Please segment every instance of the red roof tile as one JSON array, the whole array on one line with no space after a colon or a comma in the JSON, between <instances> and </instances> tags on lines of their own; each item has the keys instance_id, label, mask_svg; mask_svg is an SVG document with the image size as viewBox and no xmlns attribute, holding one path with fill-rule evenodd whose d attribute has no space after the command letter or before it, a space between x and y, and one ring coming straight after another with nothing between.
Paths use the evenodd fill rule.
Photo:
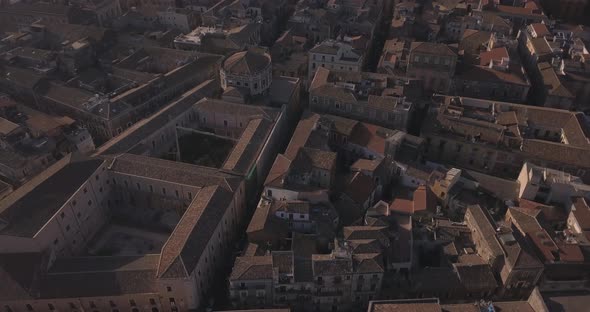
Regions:
<instances>
[{"instance_id":1,"label":"red roof tile","mask_svg":"<svg viewBox=\"0 0 590 312\"><path fill-rule=\"evenodd\" d=\"M566 262L584 262L584 255L583 255L580 247L576 244L568 244L562 243L558 245L559 249L559 252L560 260Z\"/></svg>"},{"instance_id":2,"label":"red roof tile","mask_svg":"<svg viewBox=\"0 0 590 312\"><path fill-rule=\"evenodd\" d=\"M414 204L412 200L400 198L397 198L393 200L393 201L390 205L390 211L405 214L413 214L414 210Z\"/></svg>"},{"instance_id":3,"label":"red roof tile","mask_svg":"<svg viewBox=\"0 0 590 312\"><path fill-rule=\"evenodd\" d=\"M480 53L480 65L484 66L488 66L492 60L494 61L498 61L502 59L503 58L509 58L509 55L507 50L504 46L500 48L496 48L489 51L485 51Z\"/></svg>"}]
</instances>

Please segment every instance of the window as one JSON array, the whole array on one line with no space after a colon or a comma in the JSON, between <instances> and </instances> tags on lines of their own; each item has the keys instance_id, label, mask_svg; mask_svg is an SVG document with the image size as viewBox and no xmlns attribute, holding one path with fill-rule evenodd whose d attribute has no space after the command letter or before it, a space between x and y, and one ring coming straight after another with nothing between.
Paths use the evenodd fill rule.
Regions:
<instances>
[{"instance_id":1,"label":"window","mask_svg":"<svg viewBox=\"0 0 590 312\"><path fill-rule=\"evenodd\" d=\"M150 192L153 193L153 186L151 185L149 185Z\"/></svg>"},{"instance_id":2,"label":"window","mask_svg":"<svg viewBox=\"0 0 590 312\"><path fill-rule=\"evenodd\" d=\"M188 196L189 200L192 200L192 193L190 192L188 192Z\"/></svg>"},{"instance_id":3,"label":"window","mask_svg":"<svg viewBox=\"0 0 590 312\"><path fill-rule=\"evenodd\" d=\"M61 212L60 215L62 219L65 218L65 213L63 212ZM75 206L75 201L73 202L74 204Z\"/></svg>"},{"instance_id":4,"label":"window","mask_svg":"<svg viewBox=\"0 0 590 312\"><path fill-rule=\"evenodd\" d=\"M140 183L136 183L137 189L140 190L141 190L141 188Z\"/></svg>"},{"instance_id":5,"label":"window","mask_svg":"<svg viewBox=\"0 0 590 312\"><path fill-rule=\"evenodd\" d=\"M224 126L227 127L228 125L228 124L227 120L224 120Z\"/></svg>"},{"instance_id":6,"label":"window","mask_svg":"<svg viewBox=\"0 0 590 312\"><path fill-rule=\"evenodd\" d=\"M103 188L101 186L99 189L100 194L101 193L103 192Z\"/></svg>"},{"instance_id":7,"label":"window","mask_svg":"<svg viewBox=\"0 0 590 312\"><path fill-rule=\"evenodd\" d=\"M97 180L99 180L99 176L97 174L95 177L95 180L99 181Z\"/></svg>"},{"instance_id":8,"label":"window","mask_svg":"<svg viewBox=\"0 0 590 312\"><path fill-rule=\"evenodd\" d=\"M131 299L130 298L129 302L131 306L136 306L136 304L135 300Z\"/></svg>"},{"instance_id":9,"label":"window","mask_svg":"<svg viewBox=\"0 0 590 312\"><path fill-rule=\"evenodd\" d=\"M85 193L87 193L87 188L84 188L83 191Z\"/></svg>"},{"instance_id":10,"label":"window","mask_svg":"<svg viewBox=\"0 0 590 312\"><path fill-rule=\"evenodd\" d=\"M166 189L164 188L162 188L162 191L165 196L166 194Z\"/></svg>"},{"instance_id":11,"label":"window","mask_svg":"<svg viewBox=\"0 0 590 312\"><path fill-rule=\"evenodd\" d=\"M67 225L66 227L66 231L69 231L70 229L70 225Z\"/></svg>"},{"instance_id":12,"label":"window","mask_svg":"<svg viewBox=\"0 0 590 312\"><path fill-rule=\"evenodd\" d=\"M115 305L114 301L110 300L112 301L109 301L111 307L116 307L116 303Z\"/></svg>"},{"instance_id":13,"label":"window","mask_svg":"<svg viewBox=\"0 0 590 312\"><path fill-rule=\"evenodd\" d=\"M75 304L71 302L69 304L70 309L76 310L75 309L77 308Z\"/></svg>"},{"instance_id":14,"label":"window","mask_svg":"<svg viewBox=\"0 0 590 312\"><path fill-rule=\"evenodd\" d=\"M168 292L171 292L172 290L173 289L169 286L166 287L166 288Z\"/></svg>"},{"instance_id":15,"label":"window","mask_svg":"<svg viewBox=\"0 0 590 312\"><path fill-rule=\"evenodd\" d=\"M59 241L58 239L55 239L53 243L55 245L57 245Z\"/></svg>"},{"instance_id":16,"label":"window","mask_svg":"<svg viewBox=\"0 0 590 312\"><path fill-rule=\"evenodd\" d=\"M96 306L94 302L95 301L90 301L89 303L91 308L96 308Z\"/></svg>"},{"instance_id":17,"label":"window","mask_svg":"<svg viewBox=\"0 0 590 312\"><path fill-rule=\"evenodd\" d=\"M34 311L33 307L29 304L26 304L26 307L28 311Z\"/></svg>"},{"instance_id":18,"label":"window","mask_svg":"<svg viewBox=\"0 0 590 312\"><path fill-rule=\"evenodd\" d=\"M91 206L92 204L92 200L90 200L87 202L88 206Z\"/></svg>"},{"instance_id":19,"label":"window","mask_svg":"<svg viewBox=\"0 0 590 312\"><path fill-rule=\"evenodd\" d=\"M150 297L149 301L151 305L155 305L156 303L155 299L151 298Z\"/></svg>"},{"instance_id":20,"label":"window","mask_svg":"<svg viewBox=\"0 0 590 312\"><path fill-rule=\"evenodd\" d=\"M49 310L51 310L51 311L55 310L55 308L53 304L49 303L48 306Z\"/></svg>"}]
</instances>

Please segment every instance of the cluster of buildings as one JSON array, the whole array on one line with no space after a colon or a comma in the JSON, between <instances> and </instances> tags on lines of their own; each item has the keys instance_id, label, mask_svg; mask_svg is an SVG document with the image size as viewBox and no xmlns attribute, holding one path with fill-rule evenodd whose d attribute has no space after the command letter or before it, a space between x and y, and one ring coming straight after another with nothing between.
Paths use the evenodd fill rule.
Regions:
<instances>
[{"instance_id":1,"label":"cluster of buildings","mask_svg":"<svg viewBox=\"0 0 590 312\"><path fill-rule=\"evenodd\" d=\"M262 311L463 311L586 312L590 296L590 73L588 68L590 33L583 24L590 6L586 0L551 1L415 0L152 0L33 1L0 1L0 309L5 312L64 311Z\"/></svg>"}]
</instances>

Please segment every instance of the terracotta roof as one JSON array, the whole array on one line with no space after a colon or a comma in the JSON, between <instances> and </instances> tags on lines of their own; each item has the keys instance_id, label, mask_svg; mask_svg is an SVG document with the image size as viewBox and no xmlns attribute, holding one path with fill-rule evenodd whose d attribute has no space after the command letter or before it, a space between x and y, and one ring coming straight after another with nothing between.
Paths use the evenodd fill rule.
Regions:
<instances>
[{"instance_id":1,"label":"terracotta roof","mask_svg":"<svg viewBox=\"0 0 590 312\"><path fill-rule=\"evenodd\" d=\"M271 255L272 259L273 268L277 268L279 274L293 274L294 268L294 255L292 251L273 251Z\"/></svg>"},{"instance_id":2,"label":"terracotta roof","mask_svg":"<svg viewBox=\"0 0 590 312\"><path fill-rule=\"evenodd\" d=\"M503 235L509 235L513 242L506 242L502 244L503 249L505 254L506 260L513 268L542 268L543 265L531 249L530 243L526 241L521 233L517 231L511 233ZM502 242L501 234L499 235Z\"/></svg>"},{"instance_id":3,"label":"terracotta roof","mask_svg":"<svg viewBox=\"0 0 590 312\"><path fill-rule=\"evenodd\" d=\"M384 232L385 229L387 229L387 226L347 226L343 228L343 233L344 239L349 240L357 240L376 239L385 247L390 245L389 239Z\"/></svg>"},{"instance_id":4,"label":"terracotta roof","mask_svg":"<svg viewBox=\"0 0 590 312\"><path fill-rule=\"evenodd\" d=\"M538 252L541 256L540 259L544 262L552 262L556 260L556 256L554 256L558 254L559 249L553 240L545 230L540 228L536 229L532 229L531 232L526 233L527 236L536 248Z\"/></svg>"},{"instance_id":5,"label":"terracotta roof","mask_svg":"<svg viewBox=\"0 0 590 312\"><path fill-rule=\"evenodd\" d=\"M209 186L201 189L196 195L162 249L160 261L157 272L159 277L168 277L189 276L195 268L197 263L211 238L216 228L221 221L233 197L231 193L225 189L219 186ZM183 270L178 270L178 265L182 266ZM172 268L175 272L170 272Z\"/></svg>"},{"instance_id":6,"label":"terracotta roof","mask_svg":"<svg viewBox=\"0 0 590 312\"><path fill-rule=\"evenodd\" d=\"M364 204L370 197L375 190L376 186L372 178L359 172L357 172L352 174L352 176L348 182L345 189L345 194L349 197L356 203L360 205Z\"/></svg>"},{"instance_id":7,"label":"terracotta roof","mask_svg":"<svg viewBox=\"0 0 590 312\"><path fill-rule=\"evenodd\" d=\"M530 215L540 220L541 217L543 221L551 222L559 222L567 220L567 216L561 207L546 205L538 203L528 200L520 198L517 209L522 212Z\"/></svg>"},{"instance_id":8,"label":"terracotta roof","mask_svg":"<svg viewBox=\"0 0 590 312\"><path fill-rule=\"evenodd\" d=\"M316 126L317 123L320 118L320 114L312 113L306 110L298 123L296 128L292 136L288 146L284 154L287 159L294 160L298 152L301 147L305 147Z\"/></svg>"},{"instance_id":9,"label":"terracotta roof","mask_svg":"<svg viewBox=\"0 0 590 312\"><path fill-rule=\"evenodd\" d=\"M259 53L249 50L236 53L226 59L223 64L223 69L227 72L234 74L241 75L249 75L254 74L260 72L265 69L269 65L271 61L270 56L266 53Z\"/></svg>"},{"instance_id":10,"label":"terracotta roof","mask_svg":"<svg viewBox=\"0 0 590 312\"><path fill-rule=\"evenodd\" d=\"M33 237L53 216L103 163L103 159L79 158L70 154L57 162L30 180L10 194L0 202L0 220L7 224L0 229L0 234L14 236Z\"/></svg>"},{"instance_id":11,"label":"terracotta roof","mask_svg":"<svg viewBox=\"0 0 590 312\"><path fill-rule=\"evenodd\" d=\"M516 208L512 207L507 210L506 218L512 217L512 220L523 233L540 231L542 228L535 217L526 213L521 210L521 208Z\"/></svg>"},{"instance_id":12,"label":"terracotta roof","mask_svg":"<svg viewBox=\"0 0 590 312\"><path fill-rule=\"evenodd\" d=\"M377 170L384 161L384 159L378 159L370 160L361 158L354 162L351 166L351 170L354 171L366 171L373 172Z\"/></svg>"},{"instance_id":13,"label":"terracotta roof","mask_svg":"<svg viewBox=\"0 0 590 312\"><path fill-rule=\"evenodd\" d=\"M194 108L198 111L204 111L214 113L228 114L231 115L251 116L251 118L264 118L270 120L275 120L280 113L279 109L269 107L257 106L234 103L216 99L204 98L194 104Z\"/></svg>"},{"instance_id":14,"label":"terracotta roof","mask_svg":"<svg viewBox=\"0 0 590 312\"><path fill-rule=\"evenodd\" d=\"M436 198L433 192L428 187L424 185L420 185L413 193L413 213L416 213L428 211L436 214L436 204L437 206Z\"/></svg>"},{"instance_id":15,"label":"terracotta roof","mask_svg":"<svg viewBox=\"0 0 590 312\"><path fill-rule=\"evenodd\" d=\"M250 121L242 133L239 139L223 164L222 169L235 172L241 174L246 174L250 170L263 148L267 138L273 129L274 123L266 119L259 118L250 120Z\"/></svg>"},{"instance_id":16,"label":"terracotta roof","mask_svg":"<svg viewBox=\"0 0 590 312\"><path fill-rule=\"evenodd\" d=\"M409 302L405 300L400 300L396 302L395 300L389 301L371 301L369 304L368 312L442 312L441 307L438 302L438 299L425 299L431 302ZM425 300L419 299L421 301Z\"/></svg>"},{"instance_id":17,"label":"terracotta roof","mask_svg":"<svg viewBox=\"0 0 590 312\"><path fill-rule=\"evenodd\" d=\"M533 140L529 139L524 141L521 150L528 155L526 157L537 157L540 159L556 163L563 163L578 166L584 168L590 168L590 157L588 157L589 150L585 148L581 148L570 145L540 140Z\"/></svg>"},{"instance_id":18,"label":"terracotta roof","mask_svg":"<svg viewBox=\"0 0 590 312\"><path fill-rule=\"evenodd\" d=\"M497 115L496 119L496 123L502 125L508 126L509 125L514 125L518 124L517 114L513 111L509 111L507 112L501 112Z\"/></svg>"},{"instance_id":19,"label":"terracotta roof","mask_svg":"<svg viewBox=\"0 0 590 312\"><path fill-rule=\"evenodd\" d=\"M584 255L579 245L577 244L568 244L562 242L558 244L559 252L559 257L560 261L572 263L581 263L585 261Z\"/></svg>"},{"instance_id":20,"label":"terracotta roof","mask_svg":"<svg viewBox=\"0 0 590 312\"><path fill-rule=\"evenodd\" d=\"M526 16L539 15L537 16L543 15L541 11L534 5L533 1L529 1L526 6L522 7L518 6L502 5L498 5L497 4L496 9L498 12L512 15L519 15Z\"/></svg>"},{"instance_id":21,"label":"terracotta roof","mask_svg":"<svg viewBox=\"0 0 590 312\"><path fill-rule=\"evenodd\" d=\"M312 169L310 168L316 168L326 170L331 170L334 168L336 161L336 153L317 149L309 148L300 148L295 158L292 163L292 169L298 171L307 171Z\"/></svg>"},{"instance_id":22,"label":"terracotta roof","mask_svg":"<svg viewBox=\"0 0 590 312\"><path fill-rule=\"evenodd\" d=\"M574 96L565 85L563 85L553 66L548 63L542 62L537 65L542 77L543 83L549 95L563 97L574 98Z\"/></svg>"},{"instance_id":23,"label":"terracotta roof","mask_svg":"<svg viewBox=\"0 0 590 312\"><path fill-rule=\"evenodd\" d=\"M339 275L350 274L353 272L353 268L351 259L335 258L330 255L317 254L313 254L312 257L313 272L314 276Z\"/></svg>"},{"instance_id":24,"label":"terracotta roof","mask_svg":"<svg viewBox=\"0 0 590 312\"><path fill-rule=\"evenodd\" d=\"M461 283L463 287L469 291L478 292L494 291L498 284L495 278L491 268L488 264L453 264L454 270L456 271Z\"/></svg>"},{"instance_id":25,"label":"terracotta roof","mask_svg":"<svg viewBox=\"0 0 590 312\"><path fill-rule=\"evenodd\" d=\"M352 258L353 262L354 272L357 273L382 273L385 271L385 267L383 259L381 253L366 253L364 254L354 254Z\"/></svg>"},{"instance_id":26,"label":"terracotta roof","mask_svg":"<svg viewBox=\"0 0 590 312\"><path fill-rule=\"evenodd\" d=\"M238 176L222 172L214 168L198 166L190 164L150 157L131 154L121 154L112 158L109 169L124 175L132 175L151 179L167 181L167 182L201 187L216 185L220 185L231 191L235 190L242 179Z\"/></svg>"},{"instance_id":27,"label":"terracotta roof","mask_svg":"<svg viewBox=\"0 0 590 312\"><path fill-rule=\"evenodd\" d=\"M269 255L265 256L259 256L237 257L234 264L231 274L229 278L230 281L243 280L267 280L273 278L273 260L272 256Z\"/></svg>"},{"instance_id":28,"label":"terracotta roof","mask_svg":"<svg viewBox=\"0 0 590 312\"><path fill-rule=\"evenodd\" d=\"M409 199L399 198L395 198L390 205L390 211L398 213L406 214L410 215L414 213L414 203L413 201Z\"/></svg>"},{"instance_id":29,"label":"terracotta roof","mask_svg":"<svg viewBox=\"0 0 590 312\"><path fill-rule=\"evenodd\" d=\"M447 45L442 43L422 42L412 42L411 47L411 52L414 53L418 52L420 53L433 54L443 56L455 56L457 55L456 51Z\"/></svg>"},{"instance_id":30,"label":"terracotta roof","mask_svg":"<svg viewBox=\"0 0 590 312\"><path fill-rule=\"evenodd\" d=\"M291 161L282 154L278 154L274 161L274 162L268 174L264 184L269 185L279 181L283 179L291 165Z\"/></svg>"},{"instance_id":31,"label":"terracotta roof","mask_svg":"<svg viewBox=\"0 0 590 312\"><path fill-rule=\"evenodd\" d=\"M467 209L472 215L476 225L482 236L484 240L486 240L491 250L489 251L495 256L499 256L503 254L502 248L496 237L495 224L492 220L490 215L488 211L484 211L484 208L478 205L472 205L467 207Z\"/></svg>"},{"instance_id":32,"label":"terracotta roof","mask_svg":"<svg viewBox=\"0 0 590 312\"><path fill-rule=\"evenodd\" d=\"M502 47L498 48L495 48L489 51L485 51L480 53L480 65L484 66L488 66L489 65L491 61L498 61L503 59L501 58L509 58L509 54L507 49L505 48L507 47Z\"/></svg>"},{"instance_id":33,"label":"terracotta roof","mask_svg":"<svg viewBox=\"0 0 590 312\"><path fill-rule=\"evenodd\" d=\"M359 122L360 121L333 115L325 114L321 117L330 120L333 124L335 129L339 134L347 136L350 136L355 128Z\"/></svg>"},{"instance_id":34,"label":"terracotta roof","mask_svg":"<svg viewBox=\"0 0 590 312\"><path fill-rule=\"evenodd\" d=\"M373 152L377 153L381 155L385 155L386 138L394 134L397 130L392 130L381 127L376 125L365 123L358 123L354 128L348 139L348 142L364 147Z\"/></svg>"},{"instance_id":35,"label":"terracotta roof","mask_svg":"<svg viewBox=\"0 0 590 312\"><path fill-rule=\"evenodd\" d=\"M550 35L550 33L546 25L542 23L533 23L529 26L532 27L539 38L540 37Z\"/></svg>"},{"instance_id":36,"label":"terracotta roof","mask_svg":"<svg viewBox=\"0 0 590 312\"><path fill-rule=\"evenodd\" d=\"M286 237L289 231L288 225L281 219L274 215L277 209L282 203L282 201L262 198L251 219L246 232L249 235L260 232L270 235L277 239ZM251 238L249 239L252 241L255 239ZM266 243L264 242L256 242L259 243Z\"/></svg>"},{"instance_id":37,"label":"terracotta roof","mask_svg":"<svg viewBox=\"0 0 590 312\"><path fill-rule=\"evenodd\" d=\"M468 65L464 66L457 74L456 79L488 82L509 83L521 85L525 86L529 86L530 84L521 66L517 64L511 64L508 70L502 70L486 67L488 66Z\"/></svg>"}]
</instances>

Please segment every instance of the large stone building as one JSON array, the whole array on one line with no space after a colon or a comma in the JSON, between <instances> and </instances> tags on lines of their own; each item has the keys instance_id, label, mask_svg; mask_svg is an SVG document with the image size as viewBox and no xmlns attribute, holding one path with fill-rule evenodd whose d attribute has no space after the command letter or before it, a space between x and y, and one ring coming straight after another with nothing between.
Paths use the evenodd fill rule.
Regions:
<instances>
[{"instance_id":1,"label":"large stone building","mask_svg":"<svg viewBox=\"0 0 590 312\"><path fill-rule=\"evenodd\" d=\"M331 114L347 118L351 118L394 129L406 130L411 117L413 104L402 95L389 95L388 90L394 87L387 75L367 72L345 72L323 68L318 68L309 90L310 102L310 109L315 112Z\"/></svg>"},{"instance_id":2,"label":"large stone building","mask_svg":"<svg viewBox=\"0 0 590 312\"><path fill-rule=\"evenodd\" d=\"M519 58L516 48L516 41L498 40L498 37L491 32L468 30L464 35L458 47L462 52L461 63L457 68L451 90L452 94L494 100L521 103L526 101L531 85Z\"/></svg>"},{"instance_id":3,"label":"large stone building","mask_svg":"<svg viewBox=\"0 0 590 312\"><path fill-rule=\"evenodd\" d=\"M349 43L332 40L326 40L316 46L309 51L308 62L308 80L311 82L317 70L321 67L335 71L343 71L361 73L365 61L363 51L352 47Z\"/></svg>"},{"instance_id":4,"label":"large stone building","mask_svg":"<svg viewBox=\"0 0 590 312\"><path fill-rule=\"evenodd\" d=\"M406 72L409 77L416 78L423 80L425 89L431 91L447 93L450 89L451 85L450 83L454 75L457 62L457 48L448 45L426 42L413 42L410 49L410 53Z\"/></svg>"},{"instance_id":5,"label":"large stone building","mask_svg":"<svg viewBox=\"0 0 590 312\"><path fill-rule=\"evenodd\" d=\"M96 140L101 143L117 135L138 121L161 108L165 104L202 82L218 75L222 56L209 54L196 53L156 47L143 47L117 60L116 64L107 69L100 69L93 66L74 70L80 72L66 84L40 76L33 70L10 66L3 67L4 79L0 79L0 87L16 97L26 100L29 105L35 106L41 110L70 116L86 126Z\"/></svg>"},{"instance_id":6,"label":"large stone building","mask_svg":"<svg viewBox=\"0 0 590 312\"><path fill-rule=\"evenodd\" d=\"M503 286L500 292L504 297L520 297L528 294L534 289L541 278L544 267L542 262L538 259L534 251L521 233L508 228L497 227L496 223L492 220L488 211L478 205L468 207L465 217L465 222L472 232L474 242L476 246L477 252L485 261L489 263L498 275Z\"/></svg>"},{"instance_id":7,"label":"large stone building","mask_svg":"<svg viewBox=\"0 0 590 312\"><path fill-rule=\"evenodd\" d=\"M131 310L140 309L184 311L193 310L207 303L206 297L215 277L216 270L227 256L247 213L248 200L254 198L280 146L279 138L287 134L285 109L262 108L208 99L195 102L212 89L219 90L219 82L209 80L145 120L134 125L102 147L89 159L71 155L59 161L0 202L2 206L0 234L0 269L9 282L2 284L0 303L12 311L46 311L76 309L103 310ZM216 154L215 158L202 156L203 151ZM15 262L21 269L26 262L27 271L15 270ZM195 144L202 147L192 149Z\"/></svg>"},{"instance_id":8,"label":"large stone building","mask_svg":"<svg viewBox=\"0 0 590 312\"><path fill-rule=\"evenodd\" d=\"M561 110L462 97L438 96L434 98L435 103L423 125L421 136L426 140L427 150L426 157L431 160L451 163L463 168L493 173L495 175L516 178L525 161L552 168L556 168L578 176L585 181L589 180L588 171L590 165L588 155L590 149L587 134L588 121L582 114Z\"/></svg>"},{"instance_id":9,"label":"large stone building","mask_svg":"<svg viewBox=\"0 0 590 312\"><path fill-rule=\"evenodd\" d=\"M583 39L572 31L565 29L559 25L549 31L546 25L538 23L529 25L521 30L519 34L519 48L529 74L533 84L531 99L544 106L565 109L585 110L589 108L588 103L590 99L590 70L586 64L588 56L588 51Z\"/></svg>"},{"instance_id":10,"label":"large stone building","mask_svg":"<svg viewBox=\"0 0 590 312\"><path fill-rule=\"evenodd\" d=\"M248 50L242 52L238 52L225 59L221 67L220 76L222 88L225 90L232 87L242 90L247 94L253 96L267 93L272 83L273 76L272 73L272 64L270 54L260 51Z\"/></svg>"}]
</instances>

